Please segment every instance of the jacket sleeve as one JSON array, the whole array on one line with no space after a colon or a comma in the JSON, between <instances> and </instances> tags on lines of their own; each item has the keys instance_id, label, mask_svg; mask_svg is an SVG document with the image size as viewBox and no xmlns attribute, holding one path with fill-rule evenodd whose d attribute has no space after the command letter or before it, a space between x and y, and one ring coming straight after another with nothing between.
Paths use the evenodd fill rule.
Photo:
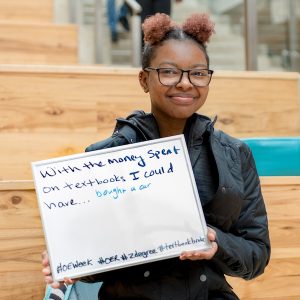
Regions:
<instances>
[{"instance_id":1,"label":"jacket sleeve","mask_svg":"<svg viewBox=\"0 0 300 300\"><path fill-rule=\"evenodd\" d=\"M263 273L265 268L269 261L270 257L270 245L267 215L266 210L261 190L259 178L256 169L254 159L250 150L244 143L240 148L241 169L244 185L244 195L241 213L237 222L234 224L229 233L226 233L217 228L213 227L217 234L218 251L213 259L214 263L227 275L241 277L248 280L253 278Z\"/></svg>"},{"instance_id":2,"label":"jacket sleeve","mask_svg":"<svg viewBox=\"0 0 300 300\"><path fill-rule=\"evenodd\" d=\"M114 133L113 136L101 141L95 143L88 146L85 150L85 152L95 151L98 150L116 147L117 146L128 144L128 143L125 137L122 136L117 133Z\"/></svg>"}]
</instances>

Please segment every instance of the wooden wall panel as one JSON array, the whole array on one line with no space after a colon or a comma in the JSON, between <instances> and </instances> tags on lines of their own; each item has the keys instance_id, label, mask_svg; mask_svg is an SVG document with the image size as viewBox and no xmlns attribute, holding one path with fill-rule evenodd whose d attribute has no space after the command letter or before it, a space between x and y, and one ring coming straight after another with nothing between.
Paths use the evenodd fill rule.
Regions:
<instances>
[{"instance_id":1,"label":"wooden wall panel","mask_svg":"<svg viewBox=\"0 0 300 300\"><path fill-rule=\"evenodd\" d=\"M78 45L77 27L76 25L72 25L45 23L14 23L0 21L0 64L74 64L78 63Z\"/></svg>"},{"instance_id":2,"label":"wooden wall panel","mask_svg":"<svg viewBox=\"0 0 300 300\"><path fill-rule=\"evenodd\" d=\"M270 263L266 269L264 274L253 280L249 281L228 277L228 280L242 300L272 299L273 300L286 299L291 300L300 298L300 287L298 283L300 279L299 267L300 263L300 241L299 237L300 231L300 177L264 177L262 181L262 189L268 213L270 234L272 250Z\"/></svg>"},{"instance_id":3,"label":"wooden wall panel","mask_svg":"<svg viewBox=\"0 0 300 300\"><path fill-rule=\"evenodd\" d=\"M148 94L143 93L138 82L138 69L129 68L81 67L48 67L0 66L0 83L1 107L7 109L11 117L17 112L18 119L14 123L7 118L1 125L1 131L21 131L25 129L37 131L44 131L45 127L53 125L57 128L63 127L68 130L73 130L74 126L82 128L76 115L77 109L84 109L81 118L85 118L86 111L91 110L90 103L93 107L93 113L97 115L99 124L112 121L115 116L126 114L134 109L144 109L149 110ZM210 87L210 92L205 105L199 111L210 116L218 115L219 119L216 126L231 134L241 137L258 136L300 135L298 87L299 73L229 72L220 72L215 74ZM28 110L34 108L41 112L41 119L34 113L34 121L24 122L20 116L28 116ZM71 123L69 119L64 119L67 112L76 122ZM97 111L94 110L94 104L97 104ZM18 81L18 90L14 87ZM55 122L59 116L60 122ZM52 119L52 123L47 121Z\"/></svg>"},{"instance_id":4,"label":"wooden wall panel","mask_svg":"<svg viewBox=\"0 0 300 300\"><path fill-rule=\"evenodd\" d=\"M53 22L53 17L54 11L53 4L53 0L0 0L0 20L12 21L29 22Z\"/></svg>"},{"instance_id":5,"label":"wooden wall panel","mask_svg":"<svg viewBox=\"0 0 300 300\"><path fill-rule=\"evenodd\" d=\"M150 106L148 95L143 92L138 83L138 69L82 66L0 66L0 138L2 142L0 161L0 180L19 179L31 179L30 162L57 156L82 152L87 145L109 136L113 130L116 118L126 116L135 109L142 109L149 112ZM217 114L219 118L215 126L236 137L267 136L285 136L300 135L300 119L298 93L299 73L219 72L213 79L208 100L200 112L212 117Z\"/></svg>"},{"instance_id":6,"label":"wooden wall panel","mask_svg":"<svg viewBox=\"0 0 300 300\"><path fill-rule=\"evenodd\" d=\"M7 300L14 299L18 300L43 299L45 287L41 273L41 254L45 246L44 237L41 225L39 212L34 190L16 190L12 191L0 190L0 258L0 280L1 284L0 295L0 299Z\"/></svg>"},{"instance_id":7,"label":"wooden wall panel","mask_svg":"<svg viewBox=\"0 0 300 300\"><path fill-rule=\"evenodd\" d=\"M0 183L4 180L17 180L32 179L31 166L31 162L55 157L84 152L86 146L111 134L111 129L105 130L100 134L96 132L76 133L72 132L68 133L64 132L31 133L26 132L22 133L0 133L1 148L0 163Z\"/></svg>"},{"instance_id":8,"label":"wooden wall panel","mask_svg":"<svg viewBox=\"0 0 300 300\"><path fill-rule=\"evenodd\" d=\"M148 109L148 103L139 86L136 72L121 74L80 74L69 72L64 74L34 73L5 74L0 72L0 94L2 91L1 102L1 107L7 112L0 114L2 120L1 131L9 132L13 131L17 132L24 131L44 132L55 131L82 132L93 131L99 127L99 131L105 127L113 127L116 116L125 116L131 111L140 107ZM15 86L15 81L23 83L16 90Z\"/></svg>"},{"instance_id":9,"label":"wooden wall panel","mask_svg":"<svg viewBox=\"0 0 300 300\"><path fill-rule=\"evenodd\" d=\"M0 280L1 284L0 299L7 300L13 299L18 300L41 299L44 292L45 286L41 272L41 253L45 246L36 197L33 188L33 182L18 182L0 183L0 258ZM242 300L277 300L281 299L294 300L300 298L300 288L299 284L300 278L299 270L300 258L300 243L299 239L300 225L300 177L264 177L262 181L262 189L265 199L269 218L272 249L271 261L264 274L253 280L247 281L235 278L227 278Z\"/></svg>"},{"instance_id":10,"label":"wooden wall panel","mask_svg":"<svg viewBox=\"0 0 300 300\"><path fill-rule=\"evenodd\" d=\"M283 73L272 76L264 74L249 72L224 73L222 77L213 79L210 88L210 93L208 98L208 102L204 107L204 111L209 115L218 114L219 118L218 126L228 132L238 136L248 137L253 136L276 136L299 135L300 131L299 89L298 84L299 77L296 75L293 80L292 74Z\"/></svg>"}]
</instances>

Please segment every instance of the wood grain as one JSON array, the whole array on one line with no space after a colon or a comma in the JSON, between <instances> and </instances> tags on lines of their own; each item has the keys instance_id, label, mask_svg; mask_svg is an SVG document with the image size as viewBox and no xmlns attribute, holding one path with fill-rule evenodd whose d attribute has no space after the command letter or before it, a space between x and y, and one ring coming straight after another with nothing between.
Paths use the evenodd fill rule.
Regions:
<instances>
[{"instance_id":1,"label":"wood grain","mask_svg":"<svg viewBox=\"0 0 300 300\"><path fill-rule=\"evenodd\" d=\"M19 21L24 23L27 22L53 22L53 0L10 0L0 0L0 20L5 21L3 20L10 21Z\"/></svg>"},{"instance_id":2,"label":"wood grain","mask_svg":"<svg viewBox=\"0 0 300 300\"><path fill-rule=\"evenodd\" d=\"M81 119L86 117L87 113L93 113L97 122L97 127L100 131L103 126L111 126L115 116L123 116L135 109L143 109L149 111L150 106L147 94L143 93L137 78L139 70L135 69L99 67L48 67L27 68L22 66L16 67L0 66L1 94L1 106L6 109L6 117L0 126L0 131L46 131L50 129L82 130L94 126L89 124L90 120L82 124ZM261 136L300 135L300 119L298 95L299 73L284 73L238 72L219 72L213 77L208 98L200 112L211 117L218 115L219 119L216 126L229 133L238 137ZM19 84L19 89L14 88L16 80ZM11 116L16 116L14 122L9 121ZM80 119L78 121L78 114L82 110Z\"/></svg>"},{"instance_id":3,"label":"wood grain","mask_svg":"<svg viewBox=\"0 0 300 300\"><path fill-rule=\"evenodd\" d=\"M0 183L0 282L2 283L0 291L0 299L6 300L11 299L21 300L42 299L45 287L41 271L41 253L45 246L36 197L32 181L27 182L10 181ZM262 179L262 189L268 212L272 251L271 260L264 274L253 280L249 281L228 277L228 280L242 300L272 300L287 299L294 300L300 298L300 288L299 284L300 278L299 268L300 260L300 243L299 239L300 225L300 177L295 177L288 181L289 177L268 177ZM14 288L17 284L18 289Z\"/></svg>"},{"instance_id":4,"label":"wood grain","mask_svg":"<svg viewBox=\"0 0 300 300\"><path fill-rule=\"evenodd\" d=\"M86 146L111 134L117 117L125 116L135 109L150 110L148 95L142 92L137 79L139 69L80 66L48 66L0 65L0 138L1 142L0 169L0 299L14 299L19 300L42 299L45 287L41 273L40 255L45 245L35 193L28 180L32 180L30 162L54 157L83 152ZM300 134L298 91L299 73L219 72L214 76L207 102L200 112L212 116L216 114L220 117L216 127L238 137L265 136L291 136ZM234 278L228 279L242 299L259 300L300 299L299 281L300 245L299 237L300 231L300 177L269 177L261 179L263 192L269 216L269 224L272 247L272 255L270 263L263 275L252 281L247 282Z\"/></svg>"},{"instance_id":5,"label":"wood grain","mask_svg":"<svg viewBox=\"0 0 300 300\"><path fill-rule=\"evenodd\" d=\"M263 275L251 281L246 281L236 278L228 277L228 280L242 300L261 299L271 300L284 299L300 299L300 274L299 270L300 260L300 187L300 177L289 178L281 177L266 177L262 179L262 189L268 214L271 243L272 249L270 262Z\"/></svg>"},{"instance_id":6,"label":"wood grain","mask_svg":"<svg viewBox=\"0 0 300 300\"><path fill-rule=\"evenodd\" d=\"M150 102L147 95L143 92L138 83L138 69L89 66L32 66L0 65L0 138L2 142L0 161L0 180L19 179L31 179L30 161L38 160L68 154L82 152L87 145L107 137L112 133L116 117L125 117L135 109L150 110ZM300 135L300 119L298 95L298 73L224 72L218 72L213 79L208 100L200 112L211 117L218 115L219 119L215 126L236 137L265 136L285 136Z\"/></svg>"},{"instance_id":7,"label":"wood grain","mask_svg":"<svg viewBox=\"0 0 300 300\"><path fill-rule=\"evenodd\" d=\"M284 77L280 78L261 78L256 78L223 78L219 80L213 80L210 89L210 93L208 99L209 104L204 106L204 109L208 115L217 114L219 118L220 127L226 131L235 135L244 137L255 136L265 136L298 135L300 131L299 119L300 115L298 96L298 79L294 80L287 80Z\"/></svg>"},{"instance_id":8,"label":"wood grain","mask_svg":"<svg viewBox=\"0 0 300 300\"><path fill-rule=\"evenodd\" d=\"M78 41L77 26L73 25L46 23L38 23L8 22L0 21L0 64L73 64L78 63Z\"/></svg>"},{"instance_id":9,"label":"wood grain","mask_svg":"<svg viewBox=\"0 0 300 300\"><path fill-rule=\"evenodd\" d=\"M111 129L104 130L101 134L94 132L81 133L73 132L68 133L64 132L36 133L30 133L26 132L22 133L0 133L1 146L0 165L0 180L24 180L32 179L31 166L31 162L55 157L84 152L86 146L111 134Z\"/></svg>"},{"instance_id":10,"label":"wood grain","mask_svg":"<svg viewBox=\"0 0 300 300\"><path fill-rule=\"evenodd\" d=\"M0 279L1 284L0 295L0 299L6 300L13 299L20 300L39 299L43 299L45 287L41 273L41 254L45 246L44 238L36 199L34 190L26 191L17 189L13 191L0 190L0 212L1 216L0 221Z\"/></svg>"}]
</instances>

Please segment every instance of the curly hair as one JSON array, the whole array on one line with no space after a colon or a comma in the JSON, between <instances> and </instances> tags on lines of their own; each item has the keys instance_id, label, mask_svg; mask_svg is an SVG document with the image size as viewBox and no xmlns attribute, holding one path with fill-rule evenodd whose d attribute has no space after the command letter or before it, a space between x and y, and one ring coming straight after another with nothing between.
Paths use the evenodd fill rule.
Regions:
<instances>
[{"instance_id":1,"label":"curly hair","mask_svg":"<svg viewBox=\"0 0 300 300\"><path fill-rule=\"evenodd\" d=\"M156 13L156 14L147 18L143 23L142 28L144 35L144 41L145 43L142 58L142 68L148 67L156 49L165 41L170 39L181 40L192 40L196 42L204 53L209 65L209 58L206 50L206 46L214 32L214 23L209 18L207 14L192 14L189 18L185 20L181 26L172 21L168 15L161 13Z\"/></svg>"}]
</instances>

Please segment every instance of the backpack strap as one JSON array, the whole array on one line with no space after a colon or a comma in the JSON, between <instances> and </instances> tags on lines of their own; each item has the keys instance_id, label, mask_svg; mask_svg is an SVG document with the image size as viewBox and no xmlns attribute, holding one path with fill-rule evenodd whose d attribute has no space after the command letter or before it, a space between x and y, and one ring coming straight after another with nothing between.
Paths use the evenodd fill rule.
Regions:
<instances>
[{"instance_id":1,"label":"backpack strap","mask_svg":"<svg viewBox=\"0 0 300 300\"><path fill-rule=\"evenodd\" d=\"M46 290L46 292L43 300L68 300L72 289L73 285L67 285L63 284L62 286L56 289L53 288L49 285L47 285Z\"/></svg>"}]
</instances>

